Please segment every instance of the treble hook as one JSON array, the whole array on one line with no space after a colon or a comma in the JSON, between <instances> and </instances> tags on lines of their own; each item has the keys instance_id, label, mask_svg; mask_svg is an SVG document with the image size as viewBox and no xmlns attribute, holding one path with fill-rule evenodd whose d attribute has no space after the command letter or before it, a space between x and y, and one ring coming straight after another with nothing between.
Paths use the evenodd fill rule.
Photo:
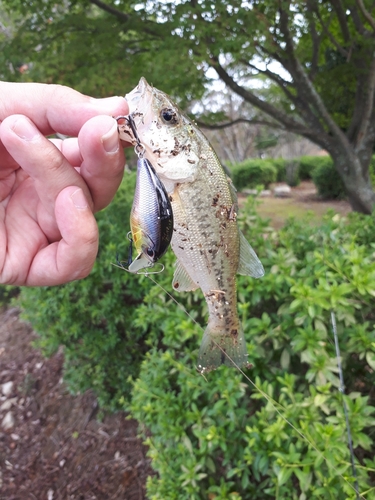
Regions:
<instances>
[{"instance_id":1,"label":"treble hook","mask_svg":"<svg viewBox=\"0 0 375 500\"><path fill-rule=\"evenodd\" d=\"M116 118L117 121L122 120L126 120L131 130L136 141L136 146L135 144L134 150L137 155L139 158L143 158L144 154L146 150L145 146L141 143L139 136L137 132L137 128L132 114L127 115L129 116L121 116Z\"/></svg>"}]
</instances>

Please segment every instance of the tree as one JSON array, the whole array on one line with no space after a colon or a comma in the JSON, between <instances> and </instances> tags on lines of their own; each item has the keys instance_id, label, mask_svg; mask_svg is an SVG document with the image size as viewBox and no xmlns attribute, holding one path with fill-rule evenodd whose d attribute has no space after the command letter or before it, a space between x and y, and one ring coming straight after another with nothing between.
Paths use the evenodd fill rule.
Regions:
<instances>
[{"instance_id":1,"label":"tree","mask_svg":"<svg viewBox=\"0 0 375 500\"><path fill-rule=\"evenodd\" d=\"M75 69L81 74L79 61L86 67L86 74L102 81L95 89L103 93L107 73L112 76L111 90L117 89L120 82L133 82L141 73L149 77L153 83L179 99L183 104L193 97L201 96L210 66L229 89L260 110L263 124L267 115L269 124L306 137L329 152L346 188L349 200L354 210L370 213L375 205L375 196L369 176L369 166L375 139L375 11L371 0L217 0L143 1L115 0L66 0L60 7L52 0L5 0L4 4L23 13L26 18L19 22L19 28L12 42L3 43L3 57L15 55L15 48L29 47L29 55L51 80L72 84L76 81ZM252 85L252 81L261 77L278 89L274 99L265 99L259 86ZM95 73L101 65L112 70ZM30 55L31 44L39 49ZM117 78L116 67L122 76ZM252 117L253 123L260 119Z\"/></svg>"}]
</instances>

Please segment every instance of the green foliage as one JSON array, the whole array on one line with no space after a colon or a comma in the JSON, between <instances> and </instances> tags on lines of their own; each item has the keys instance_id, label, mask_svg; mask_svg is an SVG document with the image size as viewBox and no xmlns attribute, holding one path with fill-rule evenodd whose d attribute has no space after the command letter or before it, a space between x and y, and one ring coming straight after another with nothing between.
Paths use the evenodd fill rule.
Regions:
<instances>
[{"instance_id":1,"label":"green foliage","mask_svg":"<svg viewBox=\"0 0 375 500\"><path fill-rule=\"evenodd\" d=\"M337 199L344 198L346 193L343 183L335 167L331 158L327 156L321 158L318 165L314 169L312 175L313 180L320 196L325 199Z\"/></svg>"},{"instance_id":2,"label":"green foliage","mask_svg":"<svg viewBox=\"0 0 375 500\"><path fill-rule=\"evenodd\" d=\"M268 186L271 182L285 182L291 186L295 186L299 184L300 180L299 175L299 164L298 160L287 160L280 158L274 159L268 158L266 159L248 159L240 163L234 164L231 168L231 173L234 185L240 190L246 188L254 188L260 185Z\"/></svg>"},{"instance_id":3,"label":"green foliage","mask_svg":"<svg viewBox=\"0 0 375 500\"><path fill-rule=\"evenodd\" d=\"M352 60L348 60L337 48L327 47L324 53L324 59L322 61L314 83L324 101L327 108L336 122L342 130L346 130L350 127L350 122L354 110L357 81L355 73L355 65ZM366 52L363 47L359 49L361 59L365 61L367 57Z\"/></svg>"},{"instance_id":4,"label":"green foliage","mask_svg":"<svg viewBox=\"0 0 375 500\"><path fill-rule=\"evenodd\" d=\"M277 173L276 182L286 182L287 177L286 170L286 165L287 163L285 159L281 158L276 158L268 161L272 161L272 165L276 168Z\"/></svg>"},{"instance_id":5,"label":"green foliage","mask_svg":"<svg viewBox=\"0 0 375 500\"><path fill-rule=\"evenodd\" d=\"M22 300L26 316L41 335L40 343L47 354L63 343L65 354L65 376L73 391L94 388L102 405L114 409L131 410L132 416L138 419L158 476L148 479L148 498L188 500L206 498L231 499L355 499L350 463L341 395L338 391L338 378L334 347L331 337L330 312L335 311L341 347L346 389L345 399L349 412L361 491L375 487L371 470L375 469L373 435L374 421L375 345L375 224L356 213L347 220L329 214L320 228L310 228L307 222L291 222L277 234L247 206L240 224L265 265L267 275L259 280L239 276L239 309L247 339L251 369L246 372L252 382L233 369L224 367L202 378L194 369L199 344L208 309L200 291L178 295L179 307L170 296L174 257L169 253L164 257L165 271L156 277L158 285L145 277L131 275L111 265L118 251L121 257L127 255L127 224L134 185L134 175L128 175L112 206L97 216L102 239L97 265L87 279L60 287L22 289Z\"/></svg>"},{"instance_id":6,"label":"green foliage","mask_svg":"<svg viewBox=\"0 0 375 500\"><path fill-rule=\"evenodd\" d=\"M176 99L182 107L186 107L189 101L202 95L206 78L198 64L192 64L191 58L182 57L163 25L143 19L144 11L135 10L133 5L118 5L112 7L111 13L85 1L73 0L58 4L50 0L24 3L17 0L2 0L0 7L0 14L3 8L10 17L8 29L12 36L0 38L0 58L1 66L0 77L10 81L35 81L68 85L84 93L97 97L106 97L110 95L123 95L137 84L141 76L145 76L152 84L166 91ZM28 72L20 73L17 68L26 63L28 64ZM178 65L179 71L175 70Z\"/></svg>"},{"instance_id":7,"label":"green foliage","mask_svg":"<svg viewBox=\"0 0 375 500\"><path fill-rule=\"evenodd\" d=\"M299 175L301 180L307 180L312 179L313 173L316 168L321 165L322 161L325 162L325 157L319 156L303 156L299 158Z\"/></svg>"},{"instance_id":8,"label":"green foliage","mask_svg":"<svg viewBox=\"0 0 375 500\"><path fill-rule=\"evenodd\" d=\"M245 6L225 0L192 2L185 0L170 2L155 0L144 2L88 2L84 0L68 0L58 4L53 0L33 1L3 0L0 5L3 26L0 35L0 63L2 79L13 81L41 81L66 84L92 95L122 94L134 87L142 74L154 85L173 96L184 109L200 100L214 72L206 71L213 68L220 79L251 106L244 108L242 119L271 124L271 129L262 129L258 135L257 148L264 151L278 140L272 129L277 125L287 130L300 133L318 144L325 144L337 159L344 156L349 142L353 155L367 155L372 150L371 129L366 122L374 104L370 98L371 66L374 50L372 38L366 34L372 28L368 18L352 1L337 11L337 2L276 2L252 0ZM355 206L368 213L372 210L368 195L359 204L357 199ZM352 161L346 167L353 173L352 180L358 184L361 180ZM298 177L291 175L285 180L292 185L298 184ZM348 135L345 140L334 131L336 126ZM17 69L28 63L28 72L22 73ZM250 107L255 106L262 111L256 117ZM221 115L220 103L213 111ZM363 177L367 183L367 170L363 168ZM348 13L344 16L336 14L342 10Z\"/></svg>"},{"instance_id":9,"label":"green foliage","mask_svg":"<svg viewBox=\"0 0 375 500\"><path fill-rule=\"evenodd\" d=\"M276 146L278 142L278 138L274 131L270 131L266 129L262 129L256 138L255 144L255 148L259 151L263 152L272 147Z\"/></svg>"},{"instance_id":10,"label":"green foliage","mask_svg":"<svg viewBox=\"0 0 375 500\"><path fill-rule=\"evenodd\" d=\"M245 188L254 188L260 185L268 186L271 182L276 182L277 176L277 170L271 160L255 159L248 159L235 165L231 169L232 179L234 184L239 191Z\"/></svg>"},{"instance_id":11,"label":"green foliage","mask_svg":"<svg viewBox=\"0 0 375 500\"><path fill-rule=\"evenodd\" d=\"M201 330L157 285L149 291L135 322L151 332L153 347L147 354L133 389L131 407L132 415L139 420L157 475L148 480L148 497L152 500L165 499L198 500L204 498L247 500L266 499L355 499L343 408L331 329L330 312L335 311L339 335L346 388L345 400L348 410L356 456L360 492L369 491L375 484L373 474L375 445L373 441L375 414L373 388L375 381L375 319L373 313L375 302L375 229L368 217L350 216L349 221L329 213L320 229L310 228L308 223L291 221L278 235L270 231L266 223L255 216L248 206L241 224L265 265L266 275L261 280L239 277L239 308L247 338L252 369L246 371L252 382L233 369L224 367L202 378L194 371ZM199 293L177 295L194 319L204 327L205 304ZM163 275L161 284L170 290L167 277ZM163 329L163 337L156 343L158 328Z\"/></svg>"},{"instance_id":12,"label":"green foliage","mask_svg":"<svg viewBox=\"0 0 375 500\"><path fill-rule=\"evenodd\" d=\"M19 287L8 285L0 285L0 306L5 306L10 304L11 300L19 295L20 291Z\"/></svg>"},{"instance_id":13,"label":"green foliage","mask_svg":"<svg viewBox=\"0 0 375 500\"><path fill-rule=\"evenodd\" d=\"M147 330L137 328L134 323L138 306L142 303L144 295L150 287L151 282L144 278L138 278L112 265L116 260L117 251L120 257L127 258L129 242L126 235L129 229L129 217L135 181L135 174L127 174L112 204L97 216L100 233L100 247L97 261L91 274L85 279L57 287L33 288L22 288L21 303L25 311L23 316L30 321L40 336L39 344L47 355L53 353L59 345L63 345L65 358L64 375L72 391L82 391L92 387L96 393L101 405L114 409L118 408L118 400L130 393L131 379L137 377L140 363L149 347L146 344Z\"/></svg>"}]
</instances>

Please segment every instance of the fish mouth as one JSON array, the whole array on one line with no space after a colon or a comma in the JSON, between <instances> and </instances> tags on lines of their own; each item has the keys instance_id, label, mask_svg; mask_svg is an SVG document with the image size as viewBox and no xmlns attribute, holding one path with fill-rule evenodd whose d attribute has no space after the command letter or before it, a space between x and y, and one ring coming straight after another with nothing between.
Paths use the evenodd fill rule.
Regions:
<instances>
[{"instance_id":1,"label":"fish mouth","mask_svg":"<svg viewBox=\"0 0 375 500\"><path fill-rule=\"evenodd\" d=\"M153 95L153 88L148 83L144 77L141 78L137 86L129 93L124 96L128 104L129 110L128 115L116 117L120 138L122 140L134 145L139 144L139 139L137 135L137 126L141 124L145 124L147 116L152 110L151 106Z\"/></svg>"},{"instance_id":2,"label":"fish mouth","mask_svg":"<svg viewBox=\"0 0 375 500\"><path fill-rule=\"evenodd\" d=\"M129 109L129 113L134 115L138 114L142 114L142 116L145 116L145 112L150 108L149 104L151 103L152 97L152 85L151 87L143 76L141 78L137 86L129 93L125 95L125 98L128 103Z\"/></svg>"}]
</instances>

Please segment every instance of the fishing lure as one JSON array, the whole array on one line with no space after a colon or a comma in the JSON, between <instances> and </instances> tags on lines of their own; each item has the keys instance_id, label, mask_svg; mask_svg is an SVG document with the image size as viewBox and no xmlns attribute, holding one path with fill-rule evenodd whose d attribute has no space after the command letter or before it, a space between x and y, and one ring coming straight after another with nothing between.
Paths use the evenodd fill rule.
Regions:
<instances>
[{"instance_id":1,"label":"fishing lure","mask_svg":"<svg viewBox=\"0 0 375 500\"><path fill-rule=\"evenodd\" d=\"M170 200L165 188L148 159L144 157L145 149L139 139L133 119L131 115L127 117L119 117L116 121L126 120L131 128L136 142L135 151L138 157L137 164L137 175L134 199L130 215L131 237L131 243L133 243L138 254L133 262L129 254L129 263L128 272L137 273L143 269L151 267L164 255L168 248L173 234L173 213Z\"/></svg>"}]
</instances>

